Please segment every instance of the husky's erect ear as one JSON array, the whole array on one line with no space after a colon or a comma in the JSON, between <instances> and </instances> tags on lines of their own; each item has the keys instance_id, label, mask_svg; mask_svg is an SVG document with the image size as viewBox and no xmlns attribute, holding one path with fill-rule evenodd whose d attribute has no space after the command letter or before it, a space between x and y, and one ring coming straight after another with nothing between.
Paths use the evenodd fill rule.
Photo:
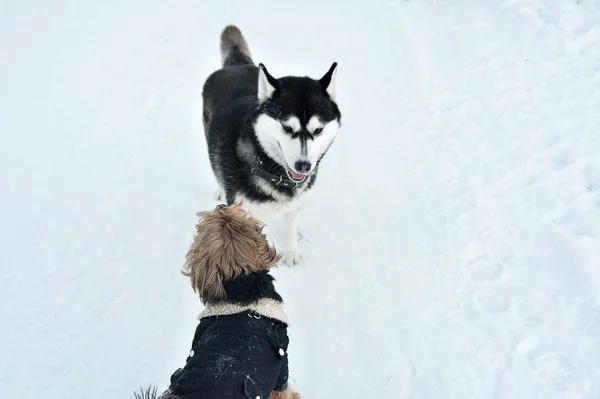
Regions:
<instances>
[{"instance_id":1,"label":"husky's erect ear","mask_svg":"<svg viewBox=\"0 0 600 399\"><path fill-rule=\"evenodd\" d=\"M337 62L334 62L327 73L319 80L320 84L323 90L324 90L328 93L332 100L335 100L336 92L335 88L336 84L337 66Z\"/></svg>"},{"instance_id":2,"label":"husky's erect ear","mask_svg":"<svg viewBox=\"0 0 600 399\"><path fill-rule=\"evenodd\" d=\"M273 93L279 88L279 84L278 80L271 76L268 72L264 65L259 63L258 89L258 99L260 104L267 99L272 98Z\"/></svg>"}]
</instances>

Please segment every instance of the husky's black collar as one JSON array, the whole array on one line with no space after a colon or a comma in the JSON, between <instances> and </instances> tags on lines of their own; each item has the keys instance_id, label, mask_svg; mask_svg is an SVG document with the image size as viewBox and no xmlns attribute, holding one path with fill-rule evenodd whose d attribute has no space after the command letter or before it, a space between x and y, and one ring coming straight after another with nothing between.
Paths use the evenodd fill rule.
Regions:
<instances>
[{"instance_id":1,"label":"husky's black collar","mask_svg":"<svg viewBox=\"0 0 600 399\"><path fill-rule=\"evenodd\" d=\"M259 156L256 156L256 160L258 167L251 168L251 173L256 176L279 187L284 187L290 189L295 189L307 181L310 175L305 173L303 180L296 180L290 179L279 174L270 173L265 170L261 168L265 162L262 161Z\"/></svg>"},{"instance_id":2,"label":"husky's black collar","mask_svg":"<svg viewBox=\"0 0 600 399\"><path fill-rule=\"evenodd\" d=\"M292 180L284 177L280 175L276 175L257 168L252 168L251 171L252 174L261 178L269 182L274 184L275 186L279 186L291 189L295 189L299 186L306 181L309 175L305 175L303 179L299 181Z\"/></svg>"}]
</instances>

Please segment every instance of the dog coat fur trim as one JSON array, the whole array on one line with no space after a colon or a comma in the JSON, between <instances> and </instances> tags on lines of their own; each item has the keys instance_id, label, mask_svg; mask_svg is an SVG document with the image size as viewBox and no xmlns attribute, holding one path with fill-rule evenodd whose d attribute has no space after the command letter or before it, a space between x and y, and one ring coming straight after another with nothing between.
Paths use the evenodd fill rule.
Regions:
<instances>
[{"instance_id":1,"label":"dog coat fur trim","mask_svg":"<svg viewBox=\"0 0 600 399\"><path fill-rule=\"evenodd\" d=\"M241 313L245 311L252 310L266 317L278 320L289 325L287 318L283 310L283 303L269 298L260 298L257 302L246 305L242 305L234 303L224 302L220 302L213 304L209 303L199 315L199 319L215 316L224 315L229 315Z\"/></svg>"}]
</instances>

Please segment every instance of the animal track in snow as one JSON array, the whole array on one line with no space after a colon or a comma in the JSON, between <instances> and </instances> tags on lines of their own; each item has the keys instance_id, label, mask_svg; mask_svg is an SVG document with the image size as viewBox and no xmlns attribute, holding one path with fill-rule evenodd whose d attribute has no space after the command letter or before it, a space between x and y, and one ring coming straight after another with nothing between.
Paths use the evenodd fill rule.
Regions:
<instances>
[{"instance_id":1,"label":"animal track in snow","mask_svg":"<svg viewBox=\"0 0 600 399\"><path fill-rule=\"evenodd\" d=\"M586 306L584 305L580 311L580 324L582 329L586 332L588 336L595 338L600 338L600 308L592 306Z\"/></svg>"},{"instance_id":2,"label":"animal track in snow","mask_svg":"<svg viewBox=\"0 0 600 399\"><path fill-rule=\"evenodd\" d=\"M510 301L507 295L494 288L482 288L473 294L473 299L481 312L493 314L499 314L504 312L510 308Z\"/></svg>"},{"instance_id":3,"label":"animal track in snow","mask_svg":"<svg viewBox=\"0 0 600 399\"><path fill-rule=\"evenodd\" d=\"M528 366L533 375L546 385L554 389L562 391L566 390L576 379L577 369L568 359L553 352L540 349L535 349L527 353Z\"/></svg>"},{"instance_id":4,"label":"animal track in snow","mask_svg":"<svg viewBox=\"0 0 600 399\"><path fill-rule=\"evenodd\" d=\"M465 284L471 287L468 291L472 292L472 300L477 310L484 314L498 315L508 310L511 306L511 302L508 295L499 290L499 281L504 273L502 261L498 258L493 257L482 251L480 245L474 245L466 259L470 259L462 264L461 269L464 278Z\"/></svg>"},{"instance_id":5,"label":"animal track in snow","mask_svg":"<svg viewBox=\"0 0 600 399\"><path fill-rule=\"evenodd\" d=\"M462 266L462 271L467 284L474 285L484 284L498 279L501 277L503 270L501 263L497 260L493 259L487 255L484 255L471 260Z\"/></svg>"}]
</instances>

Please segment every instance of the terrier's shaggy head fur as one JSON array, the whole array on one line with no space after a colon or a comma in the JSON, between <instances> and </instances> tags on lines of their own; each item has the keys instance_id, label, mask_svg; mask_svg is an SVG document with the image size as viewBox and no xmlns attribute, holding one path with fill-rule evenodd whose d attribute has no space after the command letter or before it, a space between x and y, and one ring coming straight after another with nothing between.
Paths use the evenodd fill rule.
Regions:
<instances>
[{"instance_id":1,"label":"terrier's shaggy head fur","mask_svg":"<svg viewBox=\"0 0 600 399\"><path fill-rule=\"evenodd\" d=\"M277 265L281 256L269 245L263 232L264 225L260 221L249 216L242 208L242 204L236 204L228 207L218 206L215 210L199 212L200 221L196 226L196 233L191 246L188 252L182 273L190 278L193 289L198 293L203 303L213 303L226 300L226 291L222 282L234 279L245 273L265 271Z\"/></svg>"}]
</instances>

